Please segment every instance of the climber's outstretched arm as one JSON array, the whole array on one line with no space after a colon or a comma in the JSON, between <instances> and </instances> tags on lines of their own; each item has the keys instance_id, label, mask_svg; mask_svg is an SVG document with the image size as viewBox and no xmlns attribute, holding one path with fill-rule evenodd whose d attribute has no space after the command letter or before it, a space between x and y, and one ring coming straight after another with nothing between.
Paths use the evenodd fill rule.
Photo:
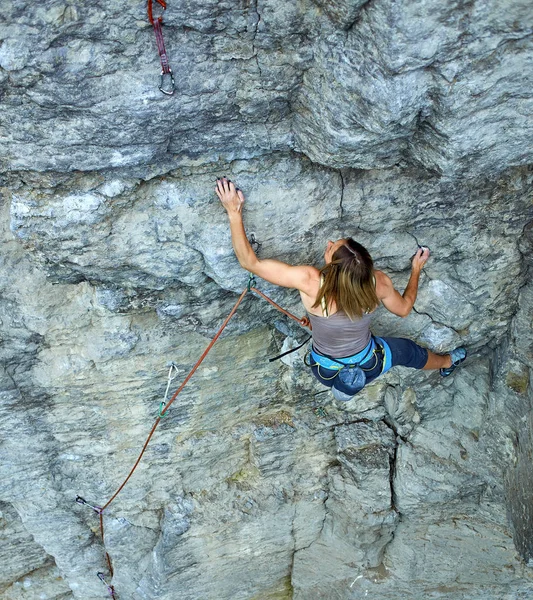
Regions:
<instances>
[{"instance_id":1,"label":"climber's outstretched arm","mask_svg":"<svg viewBox=\"0 0 533 600\"><path fill-rule=\"evenodd\" d=\"M409 281L403 295L398 292L394 287L390 278L384 273L380 271L376 271L376 290L378 297L386 308L392 313L405 318L411 311L416 301L419 281L421 270L425 263L429 257L429 249L425 248L419 248L412 261L412 269Z\"/></svg>"},{"instance_id":2,"label":"climber's outstretched arm","mask_svg":"<svg viewBox=\"0 0 533 600\"><path fill-rule=\"evenodd\" d=\"M215 191L227 212L229 220L233 247L240 264L246 270L270 282L285 287L294 288L310 295L314 289L313 283L318 277L318 270L311 266L294 266L272 259L259 260L255 254L247 238L242 217L242 209L244 202L244 196L241 190L235 188L234 183L225 178L217 180Z\"/></svg>"}]
</instances>

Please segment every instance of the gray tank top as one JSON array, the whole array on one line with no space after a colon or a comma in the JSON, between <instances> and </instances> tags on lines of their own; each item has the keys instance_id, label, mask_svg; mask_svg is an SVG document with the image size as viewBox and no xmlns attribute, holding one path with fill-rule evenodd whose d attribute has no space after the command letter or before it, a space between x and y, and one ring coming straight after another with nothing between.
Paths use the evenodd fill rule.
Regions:
<instances>
[{"instance_id":1,"label":"gray tank top","mask_svg":"<svg viewBox=\"0 0 533 600\"><path fill-rule=\"evenodd\" d=\"M319 316L308 313L312 328L313 345L317 351L335 358L342 358L356 354L365 348L371 339L370 324L372 317L372 313L364 314L362 318L351 321L344 312L340 311L328 317Z\"/></svg>"}]
</instances>

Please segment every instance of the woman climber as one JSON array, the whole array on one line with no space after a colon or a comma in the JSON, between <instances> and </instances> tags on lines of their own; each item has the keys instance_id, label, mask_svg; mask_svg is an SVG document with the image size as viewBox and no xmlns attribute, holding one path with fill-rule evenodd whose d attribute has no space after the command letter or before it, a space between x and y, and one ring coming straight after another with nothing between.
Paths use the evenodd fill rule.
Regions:
<instances>
[{"instance_id":1,"label":"woman climber","mask_svg":"<svg viewBox=\"0 0 533 600\"><path fill-rule=\"evenodd\" d=\"M449 376L466 357L466 349L459 347L444 355L438 355L405 338L381 338L373 336L370 331L371 315L381 302L392 314L405 317L412 311L417 295L420 273L429 256L429 249L420 246L413 258L410 278L404 293L400 294L393 286L391 279L384 273L374 268L371 256L363 246L350 238L328 241L324 256L326 265L321 269L311 266L294 266L272 259L258 259L247 238L242 219L243 193L226 177L217 180L215 191L228 214L234 251L242 268L274 284L298 290L312 326L313 347L310 353L310 366L315 377L323 384L331 388L335 399L348 401L364 386L392 367L399 365L423 370L439 369L442 376Z\"/></svg>"}]
</instances>

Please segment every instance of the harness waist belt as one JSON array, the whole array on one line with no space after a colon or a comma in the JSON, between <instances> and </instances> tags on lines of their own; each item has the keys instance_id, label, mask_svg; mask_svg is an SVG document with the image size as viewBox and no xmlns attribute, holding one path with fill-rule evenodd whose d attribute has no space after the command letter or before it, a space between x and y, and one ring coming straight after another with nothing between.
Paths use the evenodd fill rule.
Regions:
<instances>
[{"instance_id":1,"label":"harness waist belt","mask_svg":"<svg viewBox=\"0 0 533 600\"><path fill-rule=\"evenodd\" d=\"M360 352L352 356L336 359L332 359L319 353L313 348L312 349L310 355L315 362L326 369L334 370L338 370L342 369L344 365L364 364L371 354L376 347L376 345L373 336L367 346Z\"/></svg>"}]
</instances>

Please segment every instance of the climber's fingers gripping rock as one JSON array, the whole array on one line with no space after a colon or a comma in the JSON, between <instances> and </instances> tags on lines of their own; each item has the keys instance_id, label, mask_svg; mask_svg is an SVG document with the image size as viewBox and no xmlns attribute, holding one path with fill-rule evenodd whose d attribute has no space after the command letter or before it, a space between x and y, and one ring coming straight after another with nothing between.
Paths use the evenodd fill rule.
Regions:
<instances>
[{"instance_id":1,"label":"climber's fingers gripping rock","mask_svg":"<svg viewBox=\"0 0 533 600\"><path fill-rule=\"evenodd\" d=\"M235 187L235 184L225 177L220 179L217 179L215 191L221 202L228 213L228 214L235 213L239 213L242 211L242 207L244 203L244 196L241 190Z\"/></svg>"},{"instance_id":2,"label":"climber's fingers gripping rock","mask_svg":"<svg viewBox=\"0 0 533 600\"><path fill-rule=\"evenodd\" d=\"M412 268L420 271L425 264L429 258L430 254L429 248L425 247L419 247L412 260Z\"/></svg>"}]
</instances>

